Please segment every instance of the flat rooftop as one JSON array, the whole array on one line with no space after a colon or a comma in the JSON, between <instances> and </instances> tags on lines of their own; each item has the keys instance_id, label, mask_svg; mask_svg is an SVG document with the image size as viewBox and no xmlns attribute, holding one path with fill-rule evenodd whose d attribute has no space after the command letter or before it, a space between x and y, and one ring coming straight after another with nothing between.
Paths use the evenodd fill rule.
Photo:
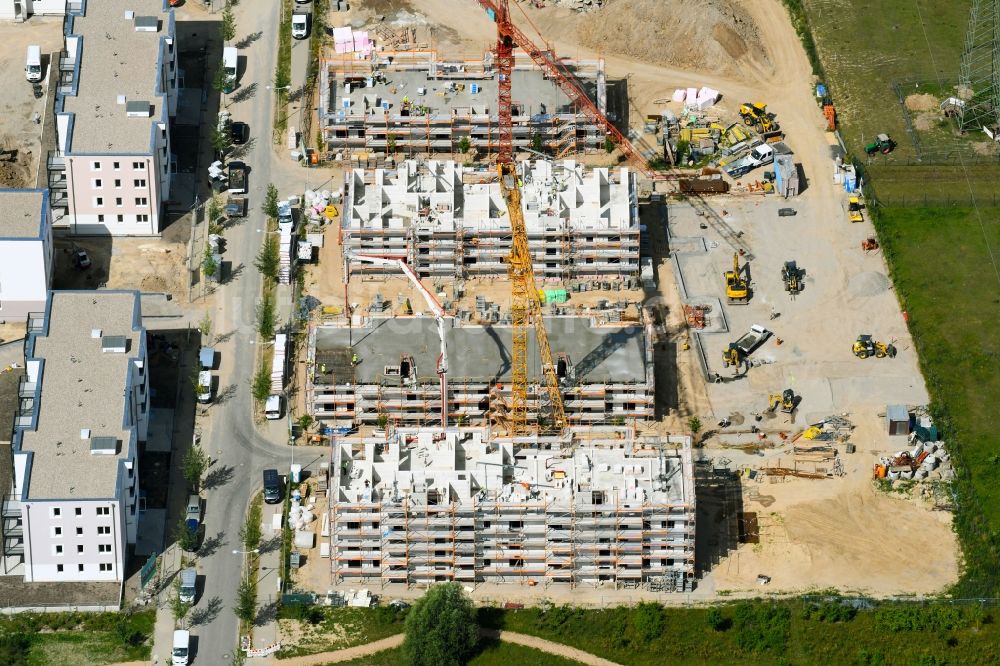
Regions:
<instances>
[{"instance_id":1,"label":"flat rooftop","mask_svg":"<svg viewBox=\"0 0 1000 666\"><path fill-rule=\"evenodd\" d=\"M138 355L141 342L138 294L133 292L51 292L47 334L35 336L31 358L44 359L39 400L36 407L37 428L23 431L20 450L34 453L28 488L29 499L52 498L110 498L115 496L119 461L126 458L132 431L125 428L126 388L130 362ZM113 453L91 454L91 438L113 437L118 443ZM126 352L104 351L107 336L123 336ZM83 429L89 430L89 439L80 438Z\"/></svg>"},{"instance_id":2,"label":"flat rooftop","mask_svg":"<svg viewBox=\"0 0 1000 666\"><path fill-rule=\"evenodd\" d=\"M520 504L533 501L554 502L565 507L572 503L617 504L629 506L688 503L694 500L689 469L685 474L685 452L678 441L634 453L631 446L622 447L614 432L605 433L609 442L619 443L613 447L582 440L573 448L554 444L550 449L521 445L508 441L488 441L485 428L457 428L444 431L434 428L395 430L387 447L382 438L367 438L360 444L347 439L334 445L342 448L340 459L348 468L339 475L339 501L351 503L381 502L398 504L406 495L418 505L481 502Z\"/></svg>"},{"instance_id":3,"label":"flat rooftop","mask_svg":"<svg viewBox=\"0 0 1000 666\"><path fill-rule=\"evenodd\" d=\"M386 82L373 82L372 87L357 87L352 84L350 92L345 91L343 74L332 68L328 109L332 121L361 120L374 109L380 119L386 112L391 116L399 116L403 111L404 96L414 106L429 108L423 115L437 116L496 115L497 109L498 88L496 79L474 77L460 78L460 74L449 74L449 80L429 79L426 71L389 69L385 72ZM513 102L516 114L514 120L538 114L555 114L576 113L568 98L554 82L546 78L539 69L515 69L512 73ZM593 95L594 81L584 79L583 84L588 94ZM390 104L387 111L382 109L383 102ZM344 100L350 100L349 107L344 106ZM471 92L474 84L478 92Z\"/></svg>"},{"instance_id":4,"label":"flat rooftop","mask_svg":"<svg viewBox=\"0 0 1000 666\"><path fill-rule=\"evenodd\" d=\"M0 189L0 238L12 238L35 239L41 238L43 234L43 220L46 190L22 190Z\"/></svg>"},{"instance_id":5,"label":"flat rooftop","mask_svg":"<svg viewBox=\"0 0 1000 666\"><path fill-rule=\"evenodd\" d=\"M71 144L69 148L72 153L123 153L148 154L151 150L151 125L162 116L164 99L159 96L158 77L162 65L160 61L161 41L164 37L172 38L173 15L162 0L128 0L124 2L87 2L85 15L73 17L71 34L82 36L78 92L76 96L64 96L63 112L74 114ZM150 117L127 117L126 109L127 102L147 101L151 106ZM158 22L156 31L136 31L136 20L154 16ZM119 104L118 97L125 96L126 104ZM127 12L135 15L127 18Z\"/></svg>"},{"instance_id":6,"label":"flat rooftop","mask_svg":"<svg viewBox=\"0 0 1000 666\"><path fill-rule=\"evenodd\" d=\"M415 316L373 319L369 328L318 327L316 333L317 356L325 352L349 349L353 340L353 353L359 357L359 363L354 369L354 382L362 384L377 384L382 382L385 366L399 364L401 354L411 354L420 380L434 381L440 347L436 323L433 317ZM553 356L566 353L576 370L578 383L634 383L647 381L645 329L639 325L597 326L587 317L545 317L545 324ZM509 380L511 365L512 330L508 325L465 325L447 328L448 375L454 382ZM536 383L543 380L534 329L528 329L528 379Z\"/></svg>"}]
</instances>

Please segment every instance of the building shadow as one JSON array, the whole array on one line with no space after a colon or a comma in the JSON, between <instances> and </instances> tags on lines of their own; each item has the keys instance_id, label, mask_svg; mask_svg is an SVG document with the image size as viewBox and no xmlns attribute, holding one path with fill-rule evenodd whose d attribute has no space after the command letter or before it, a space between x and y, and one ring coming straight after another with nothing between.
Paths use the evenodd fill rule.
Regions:
<instances>
[{"instance_id":1,"label":"building shadow","mask_svg":"<svg viewBox=\"0 0 1000 666\"><path fill-rule=\"evenodd\" d=\"M696 503L696 535L695 552L696 574L699 578L714 568L732 551L740 544L740 521L743 517L742 485L740 476L733 470L710 459L695 460L694 470Z\"/></svg>"}]
</instances>

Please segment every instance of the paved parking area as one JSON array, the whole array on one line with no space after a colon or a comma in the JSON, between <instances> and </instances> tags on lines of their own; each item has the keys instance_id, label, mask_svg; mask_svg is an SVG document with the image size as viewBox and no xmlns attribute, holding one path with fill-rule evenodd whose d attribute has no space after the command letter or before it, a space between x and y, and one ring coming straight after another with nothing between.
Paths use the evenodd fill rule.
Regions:
<instances>
[{"instance_id":1,"label":"paved parking area","mask_svg":"<svg viewBox=\"0 0 1000 666\"><path fill-rule=\"evenodd\" d=\"M726 381L709 385L709 396L715 416L721 418L736 413L746 414L766 408L768 395L790 388L803 397L799 412L804 423L843 411L883 409L886 404L922 404L928 399L909 334L880 255L864 253L852 238L850 225L839 211L816 211L808 200L794 202L800 213L793 217L779 217L776 210L790 203L775 197L719 201L717 208L751 250L753 258L748 267L752 297L748 305L731 305L726 302L724 273L732 268L734 250L710 228L702 229L703 220L688 203L672 203L669 208L669 229L689 302L711 302L710 325L701 335L709 373L719 373ZM733 380L733 369L723 367L722 351L757 323L775 333L750 359L762 364L751 368L745 377ZM900 352L895 359L856 359L851 351L853 342L861 332L895 344ZM793 298L785 291L780 270L785 261L794 260L804 273L803 291ZM740 256L740 269L748 262Z\"/></svg>"}]
</instances>

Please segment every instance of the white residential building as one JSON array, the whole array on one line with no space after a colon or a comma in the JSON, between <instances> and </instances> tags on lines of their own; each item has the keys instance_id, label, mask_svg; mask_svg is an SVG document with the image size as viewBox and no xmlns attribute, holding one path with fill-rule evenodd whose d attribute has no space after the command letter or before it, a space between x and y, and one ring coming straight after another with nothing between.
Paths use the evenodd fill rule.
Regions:
<instances>
[{"instance_id":1,"label":"white residential building","mask_svg":"<svg viewBox=\"0 0 1000 666\"><path fill-rule=\"evenodd\" d=\"M0 321L18 321L26 319L30 313L38 313L44 309L51 280L53 261L53 249L50 212L47 190L16 190L0 189Z\"/></svg>"},{"instance_id":2,"label":"white residential building","mask_svg":"<svg viewBox=\"0 0 1000 666\"><path fill-rule=\"evenodd\" d=\"M162 0L129 0L125 2L87 2L84 13L70 12L66 20L65 54L58 63L59 81L56 108L57 149L47 159L54 223L75 235L159 235L164 204L170 197L171 149L169 123L176 110L178 97L174 14Z\"/></svg>"},{"instance_id":3,"label":"white residential building","mask_svg":"<svg viewBox=\"0 0 1000 666\"><path fill-rule=\"evenodd\" d=\"M135 542L138 519L138 441L146 439L149 409L145 332L141 325L139 292L123 291L51 292L42 319L30 319L25 349L25 374L18 389L20 405L14 419L12 486L3 507L5 541L2 574L23 576L25 582L83 581L124 582L128 547Z\"/></svg>"}]
</instances>

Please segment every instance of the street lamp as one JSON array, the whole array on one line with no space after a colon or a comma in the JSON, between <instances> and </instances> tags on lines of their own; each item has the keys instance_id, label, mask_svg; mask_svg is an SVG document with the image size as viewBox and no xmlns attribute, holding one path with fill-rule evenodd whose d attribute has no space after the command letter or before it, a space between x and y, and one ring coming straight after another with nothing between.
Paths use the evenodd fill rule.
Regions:
<instances>
[{"instance_id":1,"label":"street lamp","mask_svg":"<svg viewBox=\"0 0 1000 666\"><path fill-rule=\"evenodd\" d=\"M254 554L259 554L259 549L246 550L242 550L234 549L232 552L234 555L241 554L245 555ZM244 561L245 583L249 583L249 563L247 558L245 556Z\"/></svg>"}]
</instances>

